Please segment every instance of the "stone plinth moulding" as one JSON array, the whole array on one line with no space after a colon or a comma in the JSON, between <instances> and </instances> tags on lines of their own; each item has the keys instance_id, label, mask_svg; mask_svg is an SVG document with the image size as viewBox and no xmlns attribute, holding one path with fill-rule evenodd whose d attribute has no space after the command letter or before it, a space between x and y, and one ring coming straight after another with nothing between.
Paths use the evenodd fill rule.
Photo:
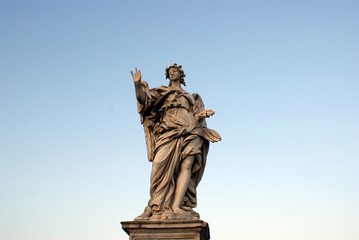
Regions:
<instances>
[{"instance_id":1,"label":"stone plinth moulding","mask_svg":"<svg viewBox=\"0 0 359 240\"><path fill-rule=\"evenodd\" d=\"M138 221L125 221L121 222L122 227L129 236L129 240L209 240L210 236L208 223L200 220L172 220L174 221L167 220L165 221L161 220L153 221L155 220L148 221L144 221L140 220Z\"/></svg>"}]
</instances>

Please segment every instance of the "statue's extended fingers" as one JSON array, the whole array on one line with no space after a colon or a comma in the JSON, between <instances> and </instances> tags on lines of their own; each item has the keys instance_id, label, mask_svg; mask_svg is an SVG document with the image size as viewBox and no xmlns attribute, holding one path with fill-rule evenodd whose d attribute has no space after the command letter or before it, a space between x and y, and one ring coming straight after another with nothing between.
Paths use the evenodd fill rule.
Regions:
<instances>
[{"instance_id":1,"label":"statue's extended fingers","mask_svg":"<svg viewBox=\"0 0 359 240\"><path fill-rule=\"evenodd\" d=\"M132 78L133 77L133 73L134 72L130 71L131 73Z\"/></svg>"},{"instance_id":2,"label":"statue's extended fingers","mask_svg":"<svg viewBox=\"0 0 359 240\"><path fill-rule=\"evenodd\" d=\"M213 110L209 109L208 111L207 109L207 114L210 116L214 115L215 113Z\"/></svg>"}]
</instances>

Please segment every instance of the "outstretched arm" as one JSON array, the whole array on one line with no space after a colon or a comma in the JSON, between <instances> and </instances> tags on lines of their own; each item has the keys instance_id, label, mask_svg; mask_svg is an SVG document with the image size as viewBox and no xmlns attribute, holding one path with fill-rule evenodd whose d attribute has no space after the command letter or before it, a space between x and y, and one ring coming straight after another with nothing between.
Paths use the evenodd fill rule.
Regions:
<instances>
[{"instance_id":1,"label":"outstretched arm","mask_svg":"<svg viewBox=\"0 0 359 240\"><path fill-rule=\"evenodd\" d=\"M132 78L135 86L136 96L138 102L142 104L144 104L146 99L146 95L142 88L141 83L141 73L139 69L138 71L136 67L135 69L135 73L134 73L131 71Z\"/></svg>"}]
</instances>

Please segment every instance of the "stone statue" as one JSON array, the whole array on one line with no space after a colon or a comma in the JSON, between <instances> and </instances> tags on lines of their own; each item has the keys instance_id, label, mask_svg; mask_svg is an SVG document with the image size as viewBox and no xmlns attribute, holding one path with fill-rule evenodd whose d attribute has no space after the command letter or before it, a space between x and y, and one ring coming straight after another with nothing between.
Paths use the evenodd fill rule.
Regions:
<instances>
[{"instance_id":1,"label":"stone statue","mask_svg":"<svg viewBox=\"0 0 359 240\"><path fill-rule=\"evenodd\" d=\"M221 136L214 130L207 128L205 119L213 115L214 111L205 109L201 97L197 94L190 94L182 89L182 85L186 86L184 79L185 75L181 65L173 64L166 68L166 76L169 80L169 85L150 89L148 83L142 80L141 73L137 68L131 73L135 87L138 109L144 129L148 156L148 160L152 162L152 167L150 183L150 198L144 212L134 220L152 220L199 219L199 214L192 209L197 206L196 189L202 177L206 163L206 159L209 147L209 142L216 142L221 140Z\"/></svg>"}]
</instances>

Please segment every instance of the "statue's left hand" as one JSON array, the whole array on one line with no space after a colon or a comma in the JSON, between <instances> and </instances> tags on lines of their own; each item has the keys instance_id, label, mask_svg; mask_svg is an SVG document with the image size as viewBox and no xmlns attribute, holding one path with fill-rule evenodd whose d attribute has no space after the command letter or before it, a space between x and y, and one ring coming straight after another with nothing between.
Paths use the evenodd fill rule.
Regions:
<instances>
[{"instance_id":1,"label":"statue's left hand","mask_svg":"<svg viewBox=\"0 0 359 240\"><path fill-rule=\"evenodd\" d=\"M200 119L207 118L214 115L216 113L212 110L210 109L208 110L204 109L198 113L198 118Z\"/></svg>"},{"instance_id":2,"label":"statue's left hand","mask_svg":"<svg viewBox=\"0 0 359 240\"><path fill-rule=\"evenodd\" d=\"M216 112L210 109L208 110L206 110L206 117L209 117L214 115L215 113Z\"/></svg>"}]
</instances>

